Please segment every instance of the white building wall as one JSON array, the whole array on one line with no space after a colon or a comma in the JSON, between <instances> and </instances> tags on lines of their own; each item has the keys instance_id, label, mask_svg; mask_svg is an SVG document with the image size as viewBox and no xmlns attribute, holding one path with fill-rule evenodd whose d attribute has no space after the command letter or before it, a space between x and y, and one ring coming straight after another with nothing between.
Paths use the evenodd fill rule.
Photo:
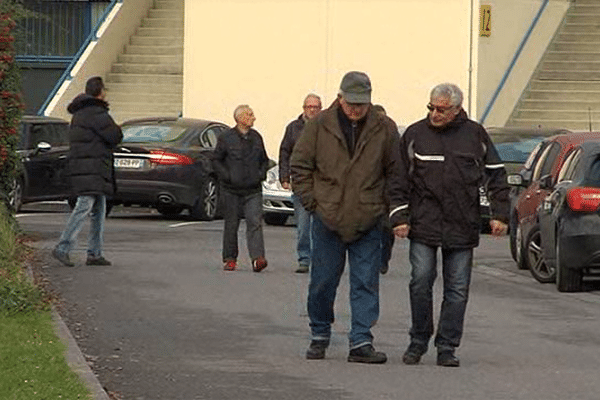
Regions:
<instances>
[{"instance_id":1,"label":"white building wall","mask_svg":"<svg viewBox=\"0 0 600 400\"><path fill-rule=\"evenodd\" d=\"M325 106L334 101L343 73L352 70L362 70L369 74L373 87L373 103L381 103L398 124L406 125L424 117L431 87L443 81L455 82L468 93L471 20L471 0L264 0L187 0L185 9L184 92L183 113L185 117L214 118L233 125L232 111L239 104L251 104L257 118L255 127L263 134L269 156L276 160L285 125L300 114L303 97L311 91L321 95Z\"/></svg>"}]
</instances>

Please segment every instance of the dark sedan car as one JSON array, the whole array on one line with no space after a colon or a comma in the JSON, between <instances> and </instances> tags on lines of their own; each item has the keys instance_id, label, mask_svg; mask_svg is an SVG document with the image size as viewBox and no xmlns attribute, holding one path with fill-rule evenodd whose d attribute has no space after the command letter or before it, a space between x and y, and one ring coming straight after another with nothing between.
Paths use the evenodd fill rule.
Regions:
<instances>
[{"instance_id":1,"label":"dark sedan car","mask_svg":"<svg viewBox=\"0 0 600 400\"><path fill-rule=\"evenodd\" d=\"M68 133L69 123L63 119L39 116L27 115L22 118L19 128L20 137L17 150L21 161L21 167L8 195L9 202L15 211L19 211L23 203L53 200L66 200L70 194L67 159L69 150L69 142Z\"/></svg>"},{"instance_id":2,"label":"dark sedan car","mask_svg":"<svg viewBox=\"0 0 600 400\"><path fill-rule=\"evenodd\" d=\"M556 271L556 284L559 291L564 292L580 291L582 287L582 278L584 274L589 274L591 269L600 269L600 141L591 141L575 147L567 155L552 192L544 201L540 211L541 250L549 271ZM542 178L541 187L549 189L553 186L549 174L547 178Z\"/></svg>"},{"instance_id":3,"label":"dark sedan car","mask_svg":"<svg viewBox=\"0 0 600 400\"><path fill-rule=\"evenodd\" d=\"M122 204L126 206L137 205L155 208L163 215L172 216L179 214L187 208L193 218L201 220L211 220L218 216L219 210L219 188L217 178L212 166L212 155L217 142L217 137L230 128L221 122L186 118L148 118L127 121L122 124L124 140L115 153L114 165L116 170L117 192L111 201L113 205Z\"/></svg>"},{"instance_id":4,"label":"dark sedan car","mask_svg":"<svg viewBox=\"0 0 600 400\"><path fill-rule=\"evenodd\" d=\"M539 218L539 209L542 202L551 191L549 187L554 184L567 154L575 147L587 141L600 140L600 132L572 132L572 133L557 135L543 140L530 155L523 168L518 174L509 175L509 184L513 185L511 197L510 244L512 255L520 269L530 269L534 278L541 282L552 282L554 278L553 272L545 263L541 253ZM545 183L542 185L542 177Z\"/></svg>"}]
</instances>

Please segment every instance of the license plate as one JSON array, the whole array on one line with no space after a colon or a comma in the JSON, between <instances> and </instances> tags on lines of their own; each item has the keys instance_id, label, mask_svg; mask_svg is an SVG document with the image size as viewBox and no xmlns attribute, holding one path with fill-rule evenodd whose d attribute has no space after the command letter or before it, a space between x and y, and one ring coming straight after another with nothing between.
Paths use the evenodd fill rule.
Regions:
<instances>
[{"instance_id":1,"label":"license plate","mask_svg":"<svg viewBox=\"0 0 600 400\"><path fill-rule=\"evenodd\" d=\"M117 168L123 168L138 169L142 167L142 160L140 159L124 158L116 158L114 161L114 167Z\"/></svg>"}]
</instances>

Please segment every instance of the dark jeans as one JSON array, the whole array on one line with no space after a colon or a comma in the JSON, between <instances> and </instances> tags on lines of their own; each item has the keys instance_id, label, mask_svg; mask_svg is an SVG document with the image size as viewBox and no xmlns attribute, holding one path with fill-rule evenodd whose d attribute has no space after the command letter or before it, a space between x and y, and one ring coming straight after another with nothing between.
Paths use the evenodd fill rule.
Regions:
<instances>
[{"instance_id":1,"label":"dark jeans","mask_svg":"<svg viewBox=\"0 0 600 400\"><path fill-rule=\"evenodd\" d=\"M348 254L350 289L351 327L349 334L350 349L372 343L371 327L375 325L379 317L379 275L381 255L381 228L376 226L366 233L359 239L351 243L346 243L342 241L337 233L328 229L317 214L312 214L312 245L310 277L307 305L312 336L312 340L320 340L329 341L331 334L331 325L334 320L334 303L338 286L345 267L346 254Z\"/></svg>"},{"instance_id":2,"label":"dark jeans","mask_svg":"<svg viewBox=\"0 0 600 400\"><path fill-rule=\"evenodd\" d=\"M463 332L464 318L468 297L472 266L473 254L473 249L442 249L443 298L437 332L434 342L439 351L446 350L452 350L459 346ZM433 247L411 240L410 245L409 257L411 265L411 280L409 285L412 320L412 326L410 330L411 342L422 346L425 350L434 331L433 318L433 287L437 274L437 247Z\"/></svg>"},{"instance_id":3,"label":"dark jeans","mask_svg":"<svg viewBox=\"0 0 600 400\"><path fill-rule=\"evenodd\" d=\"M238 195L222 189L221 194L223 203L224 221L224 228L222 253L223 261L232 260L237 260L239 252L238 247L238 232L240 221L240 210L243 210L244 216L246 223L246 236L249 256L252 260L265 256L264 243L262 228L262 192L246 195Z\"/></svg>"}]
</instances>

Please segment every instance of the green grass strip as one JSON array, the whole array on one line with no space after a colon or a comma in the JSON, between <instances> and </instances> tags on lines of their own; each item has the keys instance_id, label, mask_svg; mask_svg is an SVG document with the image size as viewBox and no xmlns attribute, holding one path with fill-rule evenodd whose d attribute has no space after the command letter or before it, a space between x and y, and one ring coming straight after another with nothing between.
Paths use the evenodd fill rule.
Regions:
<instances>
[{"instance_id":1,"label":"green grass strip","mask_svg":"<svg viewBox=\"0 0 600 400\"><path fill-rule=\"evenodd\" d=\"M65 346L55 334L50 311L43 311L9 316L0 316L0 399L10 400L81 399L91 399L91 394L79 377L70 368L65 360Z\"/></svg>"}]
</instances>

